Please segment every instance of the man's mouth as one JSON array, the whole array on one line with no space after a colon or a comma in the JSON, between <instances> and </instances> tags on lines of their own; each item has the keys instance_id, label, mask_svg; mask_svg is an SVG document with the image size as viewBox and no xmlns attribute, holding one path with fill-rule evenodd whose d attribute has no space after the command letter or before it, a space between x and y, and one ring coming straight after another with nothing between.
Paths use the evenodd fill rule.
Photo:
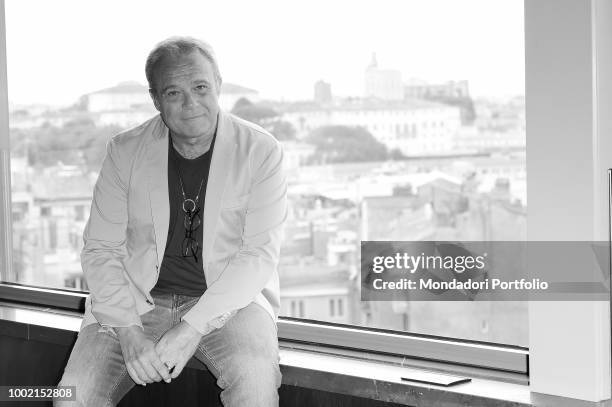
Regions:
<instances>
[{"instance_id":1,"label":"man's mouth","mask_svg":"<svg viewBox=\"0 0 612 407\"><path fill-rule=\"evenodd\" d=\"M203 114L199 115L193 116L185 118L183 119L185 120L191 120L203 117L205 115Z\"/></svg>"}]
</instances>

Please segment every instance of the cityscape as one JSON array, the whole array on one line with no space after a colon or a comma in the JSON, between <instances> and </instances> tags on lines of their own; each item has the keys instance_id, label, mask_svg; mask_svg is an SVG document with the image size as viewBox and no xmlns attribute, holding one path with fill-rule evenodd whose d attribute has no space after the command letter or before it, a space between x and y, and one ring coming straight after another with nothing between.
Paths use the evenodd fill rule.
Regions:
<instances>
[{"instance_id":1,"label":"cityscape","mask_svg":"<svg viewBox=\"0 0 612 407\"><path fill-rule=\"evenodd\" d=\"M525 99L523 95L501 98L472 98L468 80L453 78L439 84L414 79L404 80L399 70L380 68L374 52L363 66L363 89L360 95L349 97L334 96L333 84L322 79L313 84L310 100L289 101L264 99L256 89L226 82L221 87L220 107L269 130L283 145L288 184L289 217L286 223L279 267L281 290L281 316L516 345L527 346L527 304L519 302L460 302L360 301L360 242L372 240L508 241L526 239ZM147 87L137 82L122 82L115 86L82 95L72 106L59 108L39 105L10 105L10 123L13 238L13 281L39 286L87 290L80 263L83 230L88 219L93 190L109 138L156 115Z\"/></svg>"}]
</instances>

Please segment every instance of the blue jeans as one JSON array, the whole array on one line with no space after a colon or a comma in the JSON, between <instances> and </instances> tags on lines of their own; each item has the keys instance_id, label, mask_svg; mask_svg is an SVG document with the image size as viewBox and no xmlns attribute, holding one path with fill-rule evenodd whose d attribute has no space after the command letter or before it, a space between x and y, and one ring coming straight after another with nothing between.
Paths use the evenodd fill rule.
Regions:
<instances>
[{"instance_id":1,"label":"blue jeans","mask_svg":"<svg viewBox=\"0 0 612 407\"><path fill-rule=\"evenodd\" d=\"M278 406L278 392L281 382L276 324L265 310L255 302L239 311L220 328L203 337L194 356L205 364L217 379L218 386L222 389L221 400L225 407L244 406ZM135 384L127 372L118 338L114 333L102 330L99 324L92 324L83 328L78 336L59 385L64 386L76 386L76 402L54 402L54 406L115 406ZM174 294L153 294L156 308L141 316L145 335L156 343L172 326L180 322L182 316L197 302L198 298Z\"/></svg>"}]
</instances>

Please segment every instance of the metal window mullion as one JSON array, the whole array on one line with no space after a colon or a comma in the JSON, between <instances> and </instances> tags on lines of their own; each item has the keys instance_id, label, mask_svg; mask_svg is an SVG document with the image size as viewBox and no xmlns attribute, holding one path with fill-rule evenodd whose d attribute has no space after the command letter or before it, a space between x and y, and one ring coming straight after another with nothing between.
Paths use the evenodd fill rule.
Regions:
<instances>
[{"instance_id":1,"label":"metal window mullion","mask_svg":"<svg viewBox=\"0 0 612 407\"><path fill-rule=\"evenodd\" d=\"M0 0L0 280L9 281L15 281L12 264L12 219L10 163L9 128L8 99L7 60L6 47L6 35L5 4L4 0Z\"/></svg>"},{"instance_id":2,"label":"metal window mullion","mask_svg":"<svg viewBox=\"0 0 612 407\"><path fill-rule=\"evenodd\" d=\"M480 344L448 339L436 339L407 335L361 330L357 328L329 326L308 322L302 322L286 320L279 320L278 325L278 333L279 339L309 343L313 343L374 352L401 355L407 357L470 366L475 366L487 369L524 374L528 374L528 350L523 348L495 345Z\"/></svg>"}]
</instances>

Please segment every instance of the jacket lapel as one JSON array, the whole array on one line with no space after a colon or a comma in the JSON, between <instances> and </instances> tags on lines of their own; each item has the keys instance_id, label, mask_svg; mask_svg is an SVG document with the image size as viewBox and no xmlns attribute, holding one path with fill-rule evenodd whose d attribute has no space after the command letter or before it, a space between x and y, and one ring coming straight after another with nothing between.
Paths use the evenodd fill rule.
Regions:
<instances>
[{"instance_id":1,"label":"jacket lapel","mask_svg":"<svg viewBox=\"0 0 612 407\"><path fill-rule=\"evenodd\" d=\"M234 150L236 146L235 133L230 119L225 113L220 112L216 138L206 191L203 219L203 264L207 261L214 239L223 195L229 170L233 164ZM158 265L162 263L167 240L170 215L168 184L168 129L160 119L147 150L148 181L151 212L154 226Z\"/></svg>"},{"instance_id":2,"label":"jacket lapel","mask_svg":"<svg viewBox=\"0 0 612 407\"><path fill-rule=\"evenodd\" d=\"M155 128L152 140L148 145L147 156L149 197L154 228L158 265L161 266L165 250L168 232L170 214L168 184L168 129L160 118L158 126Z\"/></svg>"},{"instance_id":3,"label":"jacket lapel","mask_svg":"<svg viewBox=\"0 0 612 407\"><path fill-rule=\"evenodd\" d=\"M233 164L234 150L236 146L235 133L233 129L231 119L224 113L220 111L217 131L217 135L214 148L206 191L203 222L203 264L207 261L216 233L216 229L223 195L229 171Z\"/></svg>"}]
</instances>

